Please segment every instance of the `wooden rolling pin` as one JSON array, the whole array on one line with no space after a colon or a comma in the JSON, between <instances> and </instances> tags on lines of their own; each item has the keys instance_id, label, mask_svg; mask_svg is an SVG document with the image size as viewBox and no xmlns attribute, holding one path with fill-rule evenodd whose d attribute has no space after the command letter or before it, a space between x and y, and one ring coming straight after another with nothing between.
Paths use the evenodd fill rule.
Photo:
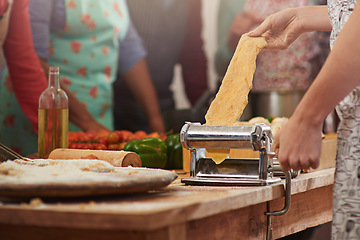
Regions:
<instances>
[{"instance_id":1,"label":"wooden rolling pin","mask_svg":"<svg viewBox=\"0 0 360 240\"><path fill-rule=\"evenodd\" d=\"M74 149L69 149L59 148L52 151L49 155L48 159L94 159L107 161L111 164L116 167L126 167L130 166L137 167L142 167L141 160L139 155L133 152L125 151L120 151L98 150Z\"/></svg>"}]
</instances>

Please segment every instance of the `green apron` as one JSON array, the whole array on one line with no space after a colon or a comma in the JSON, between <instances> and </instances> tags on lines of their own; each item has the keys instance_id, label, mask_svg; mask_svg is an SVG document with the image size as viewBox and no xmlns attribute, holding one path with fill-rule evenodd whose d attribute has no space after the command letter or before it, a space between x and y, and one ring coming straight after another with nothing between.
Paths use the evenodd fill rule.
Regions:
<instances>
[{"instance_id":1,"label":"green apron","mask_svg":"<svg viewBox=\"0 0 360 240\"><path fill-rule=\"evenodd\" d=\"M125 0L65 0L66 12L65 29L60 32L51 33L50 47L49 51L50 55L49 64L60 67L60 77L77 98L83 103L94 118L109 129L113 129L112 105L113 97L112 83L115 79L117 70L119 46L121 40L125 39L129 24L129 16ZM1 78L0 91L0 141L24 155L37 152L37 135L33 130L31 124L18 104L6 71L4 71ZM69 124L69 131L79 130L76 126Z\"/></svg>"}]
</instances>

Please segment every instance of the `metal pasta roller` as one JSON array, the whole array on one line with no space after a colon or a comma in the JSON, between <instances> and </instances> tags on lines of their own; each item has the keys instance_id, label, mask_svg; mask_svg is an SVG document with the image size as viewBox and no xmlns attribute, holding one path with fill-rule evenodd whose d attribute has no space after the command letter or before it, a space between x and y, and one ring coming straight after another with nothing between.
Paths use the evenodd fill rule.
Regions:
<instances>
[{"instance_id":1,"label":"metal pasta roller","mask_svg":"<svg viewBox=\"0 0 360 240\"><path fill-rule=\"evenodd\" d=\"M280 183L281 179L278 173L282 173L286 180L285 193L285 205L284 209L280 211L266 213L270 215L280 215L286 213L290 205L291 183L291 177L290 172L283 172L278 164L274 165L273 160L274 154L270 149L273 141L273 137L269 126L261 123L250 126L208 126L197 123L191 123L187 122L182 128L180 132L180 139L184 148L190 150L191 159L190 168L190 177L182 179L182 182L188 185L204 185L227 186L262 186L272 184ZM244 159L227 157L222 163L217 164L210 158L205 155L205 149L212 149L251 149L254 151L259 151L259 158ZM273 176L276 171L277 176Z\"/></svg>"}]
</instances>

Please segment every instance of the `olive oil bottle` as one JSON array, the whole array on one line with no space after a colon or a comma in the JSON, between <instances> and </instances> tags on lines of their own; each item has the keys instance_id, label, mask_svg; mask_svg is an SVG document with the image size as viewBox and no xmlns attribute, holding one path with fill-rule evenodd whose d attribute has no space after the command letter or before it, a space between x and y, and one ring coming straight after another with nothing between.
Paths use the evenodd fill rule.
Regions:
<instances>
[{"instance_id":1,"label":"olive oil bottle","mask_svg":"<svg viewBox=\"0 0 360 240\"><path fill-rule=\"evenodd\" d=\"M59 71L59 67L51 66L49 68L49 82L48 86L40 96L39 100L38 119L38 150L40 158L47 158L51 151L56 148L68 148L68 125L69 119L68 98L65 92L60 88Z\"/></svg>"}]
</instances>

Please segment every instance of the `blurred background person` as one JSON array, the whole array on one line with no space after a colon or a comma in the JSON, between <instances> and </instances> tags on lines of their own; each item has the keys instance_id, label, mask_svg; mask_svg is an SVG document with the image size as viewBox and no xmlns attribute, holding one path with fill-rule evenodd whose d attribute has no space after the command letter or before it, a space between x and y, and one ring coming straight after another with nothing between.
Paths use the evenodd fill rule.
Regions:
<instances>
[{"instance_id":1,"label":"blurred background person","mask_svg":"<svg viewBox=\"0 0 360 240\"><path fill-rule=\"evenodd\" d=\"M2 75L8 76L1 82L0 89L0 127L0 142L8 146L20 154L26 154L36 152L37 148L38 112L39 97L48 84L45 74L34 48L31 30L28 5L29 1L16 0L12 1L4 0L0 0L0 15L2 16L0 20L0 41L2 47L0 51L0 67ZM70 111L70 120L79 124L82 128L95 129L104 128L98 124L84 108L79 108L80 104L71 97L69 93L70 99L69 103L72 109L79 109L76 111ZM3 51L5 56L2 58Z\"/></svg>"},{"instance_id":2,"label":"blurred background person","mask_svg":"<svg viewBox=\"0 0 360 240\"><path fill-rule=\"evenodd\" d=\"M60 66L62 87L68 90L70 119L71 121L71 113L80 115L70 126L70 131L85 130L113 129L112 104L112 83L115 79L117 68L118 51L120 43L126 42L126 37L131 26L130 20L127 10L126 2L121 0L114 1L76 0L56 0L52 1L42 0L31 0L30 5L30 14L35 48L46 73L49 65ZM140 78L146 88L138 90L145 92L141 100L149 110L147 112L153 120L151 128L164 132L164 127L155 92L149 78ZM7 107L7 111L15 112L11 116L21 116L12 118L21 119L21 121L16 123L16 128L10 132L6 129L4 135L13 135L22 136L26 141L22 146L28 149L22 154L28 154L37 151L37 135L31 131L24 133L24 128L28 128L29 122L21 117L24 113L19 109L12 107ZM134 59L127 73L126 79L138 79L136 76L138 72L147 72L146 61L142 58ZM7 101L7 106L13 106L16 101L15 97L10 94L9 89L3 89L1 96ZM2 82L8 79L6 71L4 71ZM128 41L129 46L136 47L134 42ZM8 144L21 145L14 141ZM91 114L81 116L83 112ZM8 118L9 114L5 112L4 116ZM93 118L97 121L89 121Z\"/></svg>"},{"instance_id":3,"label":"blurred background person","mask_svg":"<svg viewBox=\"0 0 360 240\"><path fill-rule=\"evenodd\" d=\"M257 116L270 117L278 116L289 117L304 93L311 83L315 76L312 60L317 54L319 50L316 39L313 33L308 33L300 38L290 47L284 51L274 51L262 50L257 58L256 69L253 81L253 87L249 95L249 102L241 118L243 121ZM309 0L268 0L264 1L256 0L221 0L220 3L218 17L218 47L215 58L215 68L221 80L224 75L239 40L243 34L248 32L257 26L269 15L286 8L303 6L315 3Z\"/></svg>"},{"instance_id":4,"label":"blurred background person","mask_svg":"<svg viewBox=\"0 0 360 240\"><path fill-rule=\"evenodd\" d=\"M176 64L180 64L181 68L183 81L186 95L192 105L196 103L197 101L207 88L207 62L203 48L203 41L201 37L202 28L201 9L201 0L130 0L128 3L129 11L135 26L144 42L147 52L146 58L149 66L149 70L160 102L161 109L165 116L165 125L170 125L166 120L166 113L175 109L175 103L172 90L170 89L174 76L174 68ZM128 129L133 131L140 130L149 131L147 121L144 113L139 104L134 101L135 97L126 85L124 78L119 74L117 80L114 85L115 97L115 103L114 112L116 129Z\"/></svg>"},{"instance_id":5,"label":"blurred background person","mask_svg":"<svg viewBox=\"0 0 360 240\"><path fill-rule=\"evenodd\" d=\"M38 100L41 93L47 86L47 80L33 46L29 16L28 6L29 0L0 0L0 43L1 47L0 52L0 70L6 69L6 62L8 67L10 77L5 78L1 83L0 88L0 142L20 153L30 153L27 144L28 139L25 137L27 134L35 136L36 147L37 143L36 135L38 126ZM10 96L19 101L10 101L8 96ZM26 126L19 124L24 121L27 122ZM22 112L21 116L17 115L16 112Z\"/></svg>"},{"instance_id":6,"label":"blurred background person","mask_svg":"<svg viewBox=\"0 0 360 240\"><path fill-rule=\"evenodd\" d=\"M78 99L85 104L90 113L102 124L109 129L113 129L113 93L112 84L115 79L118 68L118 61L126 65L126 69L123 68L123 75L128 84L136 84L136 88L130 89L143 93L139 99L146 110L151 126L151 130L164 131L163 124L155 92L147 73L148 69L145 60L141 55L131 56L124 53L119 53L119 49L132 49L141 48L141 41L134 41L134 31L128 11L126 0L106 0L102 1L90 0L31 0L30 7L30 13L35 44L35 48L45 68L48 64L60 66L62 81L67 81L67 86ZM136 51L128 51L127 53L136 54ZM141 81L140 85L135 81Z\"/></svg>"}]
</instances>

